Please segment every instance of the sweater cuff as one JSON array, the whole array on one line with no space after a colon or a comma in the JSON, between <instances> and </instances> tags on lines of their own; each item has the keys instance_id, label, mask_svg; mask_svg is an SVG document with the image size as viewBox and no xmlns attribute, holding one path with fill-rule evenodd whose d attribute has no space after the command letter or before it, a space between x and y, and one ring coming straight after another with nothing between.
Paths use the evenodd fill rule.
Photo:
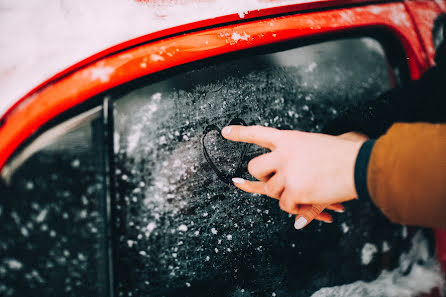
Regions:
<instances>
[{"instance_id":1,"label":"sweater cuff","mask_svg":"<svg viewBox=\"0 0 446 297\"><path fill-rule=\"evenodd\" d=\"M376 140L372 139L373 140L368 140L364 142L360 149L356 159L354 173L354 178L356 191L358 195L357 199L366 200L371 200L371 198L368 190L367 177L368 166L373 147Z\"/></svg>"}]
</instances>

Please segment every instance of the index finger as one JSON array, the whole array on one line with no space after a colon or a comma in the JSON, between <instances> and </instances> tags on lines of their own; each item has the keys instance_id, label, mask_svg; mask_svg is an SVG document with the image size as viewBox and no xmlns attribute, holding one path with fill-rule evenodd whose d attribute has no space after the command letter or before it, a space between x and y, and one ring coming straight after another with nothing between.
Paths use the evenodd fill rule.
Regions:
<instances>
[{"instance_id":1,"label":"index finger","mask_svg":"<svg viewBox=\"0 0 446 297\"><path fill-rule=\"evenodd\" d=\"M260 146L272 150L275 146L275 142L277 139L279 130L270 127L256 126L249 126L233 125L222 128L222 136L227 139L233 141L250 143L259 145Z\"/></svg>"}]
</instances>

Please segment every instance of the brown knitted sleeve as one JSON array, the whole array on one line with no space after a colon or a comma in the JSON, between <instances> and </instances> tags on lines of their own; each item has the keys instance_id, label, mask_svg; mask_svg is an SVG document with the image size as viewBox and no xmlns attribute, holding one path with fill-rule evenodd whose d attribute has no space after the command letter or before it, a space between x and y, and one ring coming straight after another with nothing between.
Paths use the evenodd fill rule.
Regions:
<instances>
[{"instance_id":1,"label":"brown knitted sleeve","mask_svg":"<svg viewBox=\"0 0 446 297\"><path fill-rule=\"evenodd\" d=\"M446 124L410 123L396 123L386 133L376 141L372 151L367 172L367 181L368 189L373 200L392 221L403 224L433 227L446 228Z\"/></svg>"}]
</instances>

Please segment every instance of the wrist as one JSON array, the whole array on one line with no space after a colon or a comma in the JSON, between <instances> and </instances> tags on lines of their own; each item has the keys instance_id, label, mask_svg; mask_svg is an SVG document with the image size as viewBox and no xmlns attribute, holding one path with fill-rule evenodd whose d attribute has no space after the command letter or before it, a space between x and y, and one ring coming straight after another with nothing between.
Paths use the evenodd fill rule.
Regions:
<instances>
[{"instance_id":1,"label":"wrist","mask_svg":"<svg viewBox=\"0 0 446 297\"><path fill-rule=\"evenodd\" d=\"M375 141L374 139L366 141L362 144L355 160L354 175L355 189L356 195L355 197L363 199L371 199L368 189L367 178L368 167L370 158Z\"/></svg>"},{"instance_id":2,"label":"wrist","mask_svg":"<svg viewBox=\"0 0 446 297\"><path fill-rule=\"evenodd\" d=\"M356 165L359 153L366 140L361 140L357 141L351 141L348 148L346 152L346 157L347 159L345 168L346 170L345 176L346 180L346 200L350 200L358 197L357 189L356 184Z\"/></svg>"}]
</instances>

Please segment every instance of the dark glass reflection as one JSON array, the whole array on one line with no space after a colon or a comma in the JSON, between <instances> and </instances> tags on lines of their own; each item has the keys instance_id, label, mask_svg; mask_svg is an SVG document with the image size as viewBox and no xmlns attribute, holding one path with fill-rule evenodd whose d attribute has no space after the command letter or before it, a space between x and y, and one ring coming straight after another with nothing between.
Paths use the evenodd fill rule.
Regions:
<instances>
[{"instance_id":1,"label":"dark glass reflection","mask_svg":"<svg viewBox=\"0 0 446 297\"><path fill-rule=\"evenodd\" d=\"M0 296L105 296L107 283L104 237L104 186L102 132L99 119L87 122L58 138L41 149L25 162L14 174L10 186L3 185L0 190Z\"/></svg>"}]
</instances>

